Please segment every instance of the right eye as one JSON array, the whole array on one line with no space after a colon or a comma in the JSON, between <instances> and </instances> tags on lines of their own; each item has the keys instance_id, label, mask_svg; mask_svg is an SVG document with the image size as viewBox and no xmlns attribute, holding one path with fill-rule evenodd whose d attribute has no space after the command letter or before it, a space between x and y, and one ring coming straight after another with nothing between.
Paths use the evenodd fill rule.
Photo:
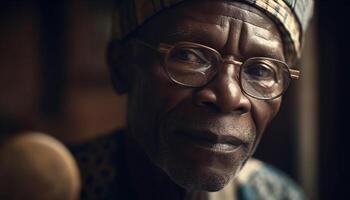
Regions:
<instances>
[{"instance_id":1,"label":"right eye","mask_svg":"<svg viewBox=\"0 0 350 200\"><path fill-rule=\"evenodd\" d=\"M205 58L203 54L200 50L194 49L176 49L171 53L170 58L174 61L192 64L199 65L207 64L208 62Z\"/></svg>"},{"instance_id":2,"label":"right eye","mask_svg":"<svg viewBox=\"0 0 350 200\"><path fill-rule=\"evenodd\" d=\"M261 63L255 63L248 66L244 69L244 73L251 78L258 80L267 80L265 79L273 80L275 74L273 69L269 66L265 64Z\"/></svg>"}]
</instances>

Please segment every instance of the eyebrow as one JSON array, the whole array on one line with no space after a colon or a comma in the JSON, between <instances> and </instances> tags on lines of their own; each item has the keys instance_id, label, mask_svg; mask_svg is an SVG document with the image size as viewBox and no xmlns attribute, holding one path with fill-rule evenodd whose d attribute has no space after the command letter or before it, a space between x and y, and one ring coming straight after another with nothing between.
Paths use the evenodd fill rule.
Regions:
<instances>
[{"instance_id":1,"label":"eyebrow","mask_svg":"<svg viewBox=\"0 0 350 200\"><path fill-rule=\"evenodd\" d=\"M172 32L167 35L167 37L172 39L173 38L183 38L191 35L192 33L192 31L191 30L183 29L179 29L181 30L177 30Z\"/></svg>"},{"instance_id":2,"label":"eyebrow","mask_svg":"<svg viewBox=\"0 0 350 200\"><path fill-rule=\"evenodd\" d=\"M166 35L167 40L170 42L175 42L179 40L187 41L192 42L201 43L209 46L213 48L219 46L215 45L215 38L212 33L209 32L202 29L200 30L196 29L192 29L188 27L179 27L181 28L170 32Z\"/></svg>"},{"instance_id":3,"label":"eyebrow","mask_svg":"<svg viewBox=\"0 0 350 200\"><path fill-rule=\"evenodd\" d=\"M166 39L170 42L174 42L178 40L182 40L201 43L206 44L206 45L211 44L210 46L214 48L215 47L215 38L213 32L209 31L207 26L202 26L199 30L198 28L194 28L187 23L183 23L185 24L180 24L177 26L173 26L173 28L167 33L166 34ZM216 27L218 30L223 28L227 26L223 23L218 24L216 23L212 23L209 21L198 20L197 18L193 18L192 16L184 15L182 13L181 17L184 17L197 24L212 25L211 29Z\"/></svg>"}]
</instances>

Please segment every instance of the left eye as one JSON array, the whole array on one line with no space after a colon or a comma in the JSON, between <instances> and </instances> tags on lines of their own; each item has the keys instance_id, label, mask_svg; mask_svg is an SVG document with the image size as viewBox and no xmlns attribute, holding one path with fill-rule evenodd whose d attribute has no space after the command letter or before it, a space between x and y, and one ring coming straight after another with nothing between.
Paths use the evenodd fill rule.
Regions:
<instances>
[{"instance_id":1,"label":"left eye","mask_svg":"<svg viewBox=\"0 0 350 200\"><path fill-rule=\"evenodd\" d=\"M174 61L184 62L185 63L198 65L207 64L208 62L205 58L205 57L201 51L196 49L190 49L182 48L184 49L179 49L173 50L173 52L171 54L170 59Z\"/></svg>"},{"instance_id":2,"label":"left eye","mask_svg":"<svg viewBox=\"0 0 350 200\"><path fill-rule=\"evenodd\" d=\"M274 70L269 66L265 64L261 64L257 63L256 64L252 64L246 67L243 72L248 76L252 78L259 79L273 79L274 77Z\"/></svg>"}]
</instances>

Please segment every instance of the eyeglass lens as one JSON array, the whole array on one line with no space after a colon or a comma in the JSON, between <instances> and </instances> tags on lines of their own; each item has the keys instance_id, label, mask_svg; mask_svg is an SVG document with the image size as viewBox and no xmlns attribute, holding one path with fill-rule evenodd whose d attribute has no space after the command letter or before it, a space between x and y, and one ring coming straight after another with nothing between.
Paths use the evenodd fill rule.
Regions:
<instances>
[{"instance_id":1,"label":"eyeglass lens","mask_svg":"<svg viewBox=\"0 0 350 200\"><path fill-rule=\"evenodd\" d=\"M195 87L199 87L203 86L213 79L213 77L217 74L218 68L222 60L220 54L212 49L201 46L189 45L180 45L171 49L165 59L165 66L170 78L177 83L187 86ZM240 85L245 93L256 98L263 99L272 99L281 95L289 85L290 80L290 76L287 65L277 60L265 58L251 58L243 63L240 68Z\"/></svg>"}]
</instances>

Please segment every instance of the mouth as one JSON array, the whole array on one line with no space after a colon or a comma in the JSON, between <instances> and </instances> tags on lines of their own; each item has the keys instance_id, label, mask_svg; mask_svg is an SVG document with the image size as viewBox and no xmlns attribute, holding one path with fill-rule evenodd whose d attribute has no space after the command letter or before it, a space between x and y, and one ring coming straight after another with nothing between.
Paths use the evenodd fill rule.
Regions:
<instances>
[{"instance_id":1,"label":"mouth","mask_svg":"<svg viewBox=\"0 0 350 200\"><path fill-rule=\"evenodd\" d=\"M204 149L204 150L221 153L231 153L238 150L239 149L243 146L245 146L245 143L240 139L234 136L230 135L219 134L208 131L177 131L172 134L171 135L169 139L174 140L179 142L179 144L188 144L196 148Z\"/></svg>"}]
</instances>

